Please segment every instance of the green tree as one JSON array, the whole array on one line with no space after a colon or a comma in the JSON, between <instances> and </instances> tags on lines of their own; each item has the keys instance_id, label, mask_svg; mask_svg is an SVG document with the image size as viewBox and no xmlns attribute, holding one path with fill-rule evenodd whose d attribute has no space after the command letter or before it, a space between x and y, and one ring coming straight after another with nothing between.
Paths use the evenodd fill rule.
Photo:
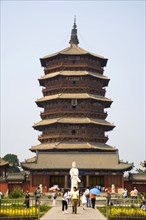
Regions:
<instances>
[{"instance_id":1,"label":"green tree","mask_svg":"<svg viewBox=\"0 0 146 220\"><path fill-rule=\"evenodd\" d=\"M12 173L16 173L15 172L17 173L20 172L19 165L20 165L19 160L17 156L18 155L12 154L8 154L3 157L4 160L9 162L9 165L8 172Z\"/></svg>"},{"instance_id":2,"label":"green tree","mask_svg":"<svg viewBox=\"0 0 146 220\"><path fill-rule=\"evenodd\" d=\"M139 173L146 173L146 169L136 169L136 172Z\"/></svg>"}]
</instances>

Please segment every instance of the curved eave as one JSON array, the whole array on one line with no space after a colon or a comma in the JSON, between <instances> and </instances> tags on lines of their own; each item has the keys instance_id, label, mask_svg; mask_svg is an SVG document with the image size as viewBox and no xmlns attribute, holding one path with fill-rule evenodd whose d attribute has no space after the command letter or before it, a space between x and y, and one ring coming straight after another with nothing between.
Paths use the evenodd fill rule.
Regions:
<instances>
[{"instance_id":1,"label":"curved eave","mask_svg":"<svg viewBox=\"0 0 146 220\"><path fill-rule=\"evenodd\" d=\"M44 98L37 99L37 101L36 102L39 107L43 107L43 103L46 102L47 102L51 100L60 99L92 99L103 102L107 103L107 107L111 107L110 106L112 102L112 100L102 96L99 96L86 93L59 93L61 94L57 94L43 97Z\"/></svg>"},{"instance_id":2,"label":"curved eave","mask_svg":"<svg viewBox=\"0 0 146 220\"><path fill-rule=\"evenodd\" d=\"M105 126L109 128L109 129L113 129L115 126L115 125L110 123L107 121L99 119L92 119L85 117L87 118L75 118L69 117L71 118L59 118L51 119L41 120L40 122L36 123L35 123L33 127L36 129L40 127L49 125L57 123L64 124L62 123L67 124L94 124L102 126Z\"/></svg>"},{"instance_id":3,"label":"curved eave","mask_svg":"<svg viewBox=\"0 0 146 220\"><path fill-rule=\"evenodd\" d=\"M44 151L56 149L59 150L63 150L68 149L66 150L70 150L74 149L73 150L77 149L80 150L84 149L89 150L87 149L93 150L91 149L96 150L110 151L114 151L118 150L114 147L110 146L106 144L97 143L81 142L74 143L58 142L54 142L56 143L51 143L41 144L34 146L33 146L29 149L33 152L36 152L38 150Z\"/></svg>"},{"instance_id":4,"label":"curved eave","mask_svg":"<svg viewBox=\"0 0 146 220\"><path fill-rule=\"evenodd\" d=\"M46 61L50 59L52 60L53 59L56 57L61 55L62 56L66 55L70 56L69 55L73 56L82 55L89 55L99 60L100 60L100 61L102 65L102 67L106 66L107 62L108 59L103 57L103 56L98 55L85 50L81 48L76 45L71 45L71 46L64 49L56 53L49 55L45 56L42 58L40 58L41 64L44 67L46 67Z\"/></svg>"},{"instance_id":5,"label":"curved eave","mask_svg":"<svg viewBox=\"0 0 146 220\"><path fill-rule=\"evenodd\" d=\"M9 162L4 160L5 159L0 158L0 167L8 167L9 166Z\"/></svg>"},{"instance_id":6,"label":"curved eave","mask_svg":"<svg viewBox=\"0 0 146 220\"><path fill-rule=\"evenodd\" d=\"M120 172L130 171L133 167L133 165L126 165L128 166L121 167L115 168L117 167L108 168L100 167L99 169L97 168L88 168L88 170L93 170L97 169L95 170L99 171L97 170L102 171L100 170L105 171L114 171L112 172L117 171L122 171ZM46 167L42 168L34 166L32 166L28 164L23 163L22 165L21 163L22 168L26 170L34 170L32 171L39 170L51 170L54 168L48 168ZM63 168L61 168L63 170L70 169L65 167ZM87 168L79 168L83 170L85 170L83 169L87 170ZM56 169L60 170L60 169L60 167L56 168L55 167L55 171Z\"/></svg>"},{"instance_id":7,"label":"curved eave","mask_svg":"<svg viewBox=\"0 0 146 220\"><path fill-rule=\"evenodd\" d=\"M102 152L101 153L97 152L83 152L62 152L61 154L58 152L39 152L38 155L37 160L33 163L22 163L22 167L26 169L33 170L63 170L70 169L70 168L72 161L76 160L77 165L79 170L88 170L96 170L109 171L107 170L114 171L123 171L121 172L127 171L132 169L133 165L134 164L120 162L118 158L118 154L115 152L110 152L106 153Z\"/></svg>"},{"instance_id":8,"label":"curved eave","mask_svg":"<svg viewBox=\"0 0 146 220\"><path fill-rule=\"evenodd\" d=\"M69 76L69 77L73 76L75 77L79 76L77 77L86 76L91 76L95 78L100 78L98 79L104 80L105 87L106 86L107 86L109 81L111 80L108 77L101 74L95 73L88 71L57 71L59 72L55 72L47 74L42 76L38 79L41 86L45 86L44 82L48 79L51 79L55 77L62 76L66 76L64 77Z\"/></svg>"}]
</instances>

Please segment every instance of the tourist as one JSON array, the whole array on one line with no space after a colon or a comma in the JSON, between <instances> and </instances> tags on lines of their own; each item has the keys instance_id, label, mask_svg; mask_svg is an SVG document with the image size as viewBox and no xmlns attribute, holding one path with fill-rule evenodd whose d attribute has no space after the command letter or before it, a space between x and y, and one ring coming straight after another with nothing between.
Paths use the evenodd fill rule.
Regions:
<instances>
[{"instance_id":1,"label":"tourist","mask_svg":"<svg viewBox=\"0 0 146 220\"><path fill-rule=\"evenodd\" d=\"M40 187L38 186L34 194L35 194L35 204L37 205L41 196L41 194Z\"/></svg>"},{"instance_id":2,"label":"tourist","mask_svg":"<svg viewBox=\"0 0 146 220\"><path fill-rule=\"evenodd\" d=\"M63 214L66 213L67 213L68 206L68 202L67 198L68 194L66 190L64 190L62 198L62 210Z\"/></svg>"},{"instance_id":3,"label":"tourist","mask_svg":"<svg viewBox=\"0 0 146 220\"><path fill-rule=\"evenodd\" d=\"M77 213L77 207L79 196L79 192L78 192L76 187L73 187L73 192L71 192L71 196L72 208L72 213L78 214Z\"/></svg>"},{"instance_id":4,"label":"tourist","mask_svg":"<svg viewBox=\"0 0 146 220\"><path fill-rule=\"evenodd\" d=\"M96 196L95 194L91 194L90 192L91 204L93 209L95 209Z\"/></svg>"},{"instance_id":5,"label":"tourist","mask_svg":"<svg viewBox=\"0 0 146 220\"><path fill-rule=\"evenodd\" d=\"M82 195L80 190L78 190L79 194L78 203L79 208L80 207L81 199L81 197Z\"/></svg>"},{"instance_id":6,"label":"tourist","mask_svg":"<svg viewBox=\"0 0 146 220\"><path fill-rule=\"evenodd\" d=\"M30 195L28 190L25 195L25 199L24 203L26 207L26 209L30 207Z\"/></svg>"},{"instance_id":7,"label":"tourist","mask_svg":"<svg viewBox=\"0 0 146 220\"><path fill-rule=\"evenodd\" d=\"M133 190L131 190L130 194L131 198L131 202L133 206L134 205L136 197L135 191Z\"/></svg>"},{"instance_id":8,"label":"tourist","mask_svg":"<svg viewBox=\"0 0 146 220\"><path fill-rule=\"evenodd\" d=\"M83 210L85 210L86 205L87 201L85 191L82 196L82 199L81 199L83 207Z\"/></svg>"},{"instance_id":9,"label":"tourist","mask_svg":"<svg viewBox=\"0 0 146 220\"><path fill-rule=\"evenodd\" d=\"M107 201L107 205L111 205L112 204L111 201L111 194L107 189L107 196L106 194Z\"/></svg>"},{"instance_id":10,"label":"tourist","mask_svg":"<svg viewBox=\"0 0 146 220\"><path fill-rule=\"evenodd\" d=\"M68 206L70 203L70 196L71 192L69 190L67 193L67 200Z\"/></svg>"},{"instance_id":11,"label":"tourist","mask_svg":"<svg viewBox=\"0 0 146 220\"><path fill-rule=\"evenodd\" d=\"M125 200L128 196L128 190L125 188L123 191L123 197Z\"/></svg>"},{"instance_id":12,"label":"tourist","mask_svg":"<svg viewBox=\"0 0 146 220\"><path fill-rule=\"evenodd\" d=\"M55 206L56 205L56 201L57 195L56 190L53 190L52 196L53 198L53 204L51 205Z\"/></svg>"},{"instance_id":13,"label":"tourist","mask_svg":"<svg viewBox=\"0 0 146 220\"><path fill-rule=\"evenodd\" d=\"M91 203L90 196L89 186L88 185L85 191L86 198L86 202L87 200L86 205L87 207L91 207Z\"/></svg>"},{"instance_id":14,"label":"tourist","mask_svg":"<svg viewBox=\"0 0 146 220\"><path fill-rule=\"evenodd\" d=\"M140 193L140 198L141 202L140 207L142 210L146 210L146 201L143 193Z\"/></svg>"},{"instance_id":15,"label":"tourist","mask_svg":"<svg viewBox=\"0 0 146 220\"><path fill-rule=\"evenodd\" d=\"M136 201L138 197L138 189L137 191L136 187L134 187L135 199Z\"/></svg>"}]
</instances>

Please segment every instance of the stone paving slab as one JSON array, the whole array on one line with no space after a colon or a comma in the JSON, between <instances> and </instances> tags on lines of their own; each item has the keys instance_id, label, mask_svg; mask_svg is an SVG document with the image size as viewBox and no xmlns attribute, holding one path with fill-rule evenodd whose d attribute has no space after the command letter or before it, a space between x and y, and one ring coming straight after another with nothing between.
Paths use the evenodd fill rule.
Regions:
<instances>
[{"instance_id":1,"label":"stone paving slab","mask_svg":"<svg viewBox=\"0 0 146 220\"><path fill-rule=\"evenodd\" d=\"M61 209L61 206L53 206L42 218L41 216L41 220L72 220L102 220L106 220L106 218L95 208L96 209L89 208L85 208L85 210L83 210L83 207L77 207L77 214L72 214L72 208L70 205L68 208L68 213L66 213L64 214Z\"/></svg>"}]
</instances>

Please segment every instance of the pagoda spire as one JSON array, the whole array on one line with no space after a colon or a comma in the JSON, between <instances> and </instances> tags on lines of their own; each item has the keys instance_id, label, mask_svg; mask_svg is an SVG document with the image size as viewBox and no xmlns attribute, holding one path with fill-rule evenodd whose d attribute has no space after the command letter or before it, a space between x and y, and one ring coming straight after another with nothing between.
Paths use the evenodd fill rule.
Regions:
<instances>
[{"instance_id":1,"label":"pagoda spire","mask_svg":"<svg viewBox=\"0 0 146 220\"><path fill-rule=\"evenodd\" d=\"M73 45L78 45L79 43L77 34L77 30L76 27L77 29L76 21L76 17L74 17L74 21L73 28L71 32L71 37L69 42L71 46L72 45L75 44Z\"/></svg>"}]
</instances>

